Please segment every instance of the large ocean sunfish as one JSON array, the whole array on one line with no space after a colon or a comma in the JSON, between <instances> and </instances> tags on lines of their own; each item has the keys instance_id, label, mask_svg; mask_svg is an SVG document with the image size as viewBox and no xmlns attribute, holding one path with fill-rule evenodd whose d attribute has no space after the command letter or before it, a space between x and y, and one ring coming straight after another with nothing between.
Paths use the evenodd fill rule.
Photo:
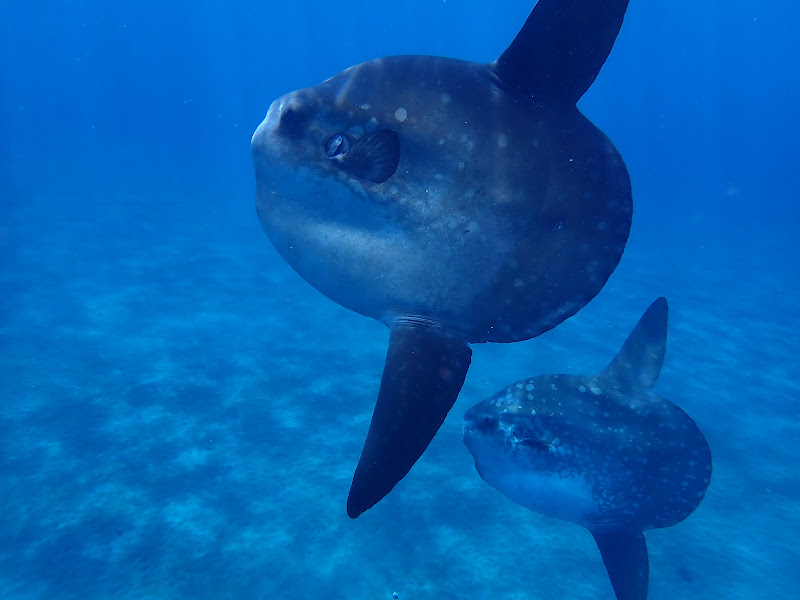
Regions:
<instances>
[{"instance_id":1,"label":"large ocean sunfish","mask_svg":"<svg viewBox=\"0 0 800 600\"><path fill-rule=\"evenodd\" d=\"M693 420L675 404L650 392L661 371L666 345L667 301L660 297L647 310L613 361L601 374L588 376L550 375L522 380L471 408L465 414L463 441L473 456L478 473L489 484L509 498L536 512L581 525L592 533L600 551L618 600L645 600L650 569L643 530L671 526L685 519L697 508L709 485L712 469L711 454L705 438Z\"/></svg>"},{"instance_id":2,"label":"large ocean sunfish","mask_svg":"<svg viewBox=\"0 0 800 600\"><path fill-rule=\"evenodd\" d=\"M608 138L581 114L575 104L593 82L611 50L627 9L627 0L540 0L512 44L495 62L484 64L427 56L397 56L377 59L349 68L318 85L292 92L274 101L251 140L257 186L257 212L264 231L280 254L308 283L339 304L390 327L389 346L377 402L348 497L347 513L354 518L378 502L404 477L434 437L460 391L471 359L470 343L523 341L550 329L577 312L599 292L620 260L629 234L632 211L630 180L623 160Z\"/></svg>"}]
</instances>

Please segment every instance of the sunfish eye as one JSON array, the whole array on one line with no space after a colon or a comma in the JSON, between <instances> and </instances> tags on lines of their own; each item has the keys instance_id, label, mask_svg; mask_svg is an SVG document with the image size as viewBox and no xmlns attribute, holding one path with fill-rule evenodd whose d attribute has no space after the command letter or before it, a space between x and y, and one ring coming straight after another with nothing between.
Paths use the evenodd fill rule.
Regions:
<instances>
[{"instance_id":1,"label":"sunfish eye","mask_svg":"<svg viewBox=\"0 0 800 600\"><path fill-rule=\"evenodd\" d=\"M325 144L325 153L328 158L333 158L344 154L350 149L350 142L347 136L341 133L337 133L330 137Z\"/></svg>"}]
</instances>

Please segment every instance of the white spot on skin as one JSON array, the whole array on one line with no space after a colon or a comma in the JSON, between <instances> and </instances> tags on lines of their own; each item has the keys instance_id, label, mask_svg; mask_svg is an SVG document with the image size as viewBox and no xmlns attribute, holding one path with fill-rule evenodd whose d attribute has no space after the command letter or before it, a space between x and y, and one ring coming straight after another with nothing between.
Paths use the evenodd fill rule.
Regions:
<instances>
[{"instance_id":1,"label":"white spot on skin","mask_svg":"<svg viewBox=\"0 0 800 600\"><path fill-rule=\"evenodd\" d=\"M500 148L504 148L508 145L508 140L506 136L501 134L498 138L498 145Z\"/></svg>"},{"instance_id":2,"label":"white spot on skin","mask_svg":"<svg viewBox=\"0 0 800 600\"><path fill-rule=\"evenodd\" d=\"M402 107L399 107L395 112L395 117L398 121L403 122L407 119L408 115L408 113L406 109Z\"/></svg>"},{"instance_id":3,"label":"white spot on skin","mask_svg":"<svg viewBox=\"0 0 800 600\"><path fill-rule=\"evenodd\" d=\"M435 179L439 181L441 181L443 178L442 174L438 173L435 174Z\"/></svg>"},{"instance_id":4,"label":"white spot on skin","mask_svg":"<svg viewBox=\"0 0 800 600\"><path fill-rule=\"evenodd\" d=\"M440 138L438 143L440 144L438 145L443 145L445 142L444 138Z\"/></svg>"},{"instance_id":5,"label":"white spot on skin","mask_svg":"<svg viewBox=\"0 0 800 600\"><path fill-rule=\"evenodd\" d=\"M389 191L390 191L391 194L395 195L398 193L398 189L397 186L393 186L395 185L391 186Z\"/></svg>"},{"instance_id":6,"label":"white spot on skin","mask_svg":"<svg viewBox=\"0 0 800 600\"><path fill-rule=\"evenodd\" d=\"M466 145L468 151L470 151L473 149L474 145L475 144L471 141L468 141Z\"/></svg>"},{"instance_id":7,"label":"white spot on skin","mask_svg":"<svg viewBox=\"0 0 800 600\"><path fill-rule=\"evenodd\" d=\"M441 100L442 104L447 104L449 103L451 99L449 94L447 93L443 93L441 96Z\"/></svg>"},{"instance_id":8,"label":"white spot on skin","mask_svg":"<svg viewBox=\"0 0 800 600\"><path fill-rule=\"evenodd\" d=\"M465 165L466 164L462 161L459 161L457 166L459 170L460 169L463 169Z\"/></svg>"},{"instance_id":9,"label":"white spot on skin","mask_svg":"<svg viewBox=\"0 0 800 600\"><path fill-rule=\"evenodd\" d=\"M557 386L555 384L551 384L551 386L550 386L552 390L557 390Z\"/></svg>"},{"instance_id":10,"label":"white spot on skin","mask_svg":"<svg viewBox=\"0 0 800 600\"><path fill-rule=\"evenodd\" d=\"M591 387L590 390L594 395L600 395L601 393L601 389L597 387Z\"/></svg>"},{"instance_id":11,"label":"white spot on skin","mask_svg":"<svg viewBox=\"0 0 800 600\"><path fill-rule=\"evenodd\" d=\"M534 389L534 385L529 383L529 384L526 385L526 390L528 391L532 391Z\"/></svg>"},{"instance_id":12,"label":"white spot on skin","mask_svg":"<svg viewBox=\"0 0 800 600\"><path fill-rule=\"evenodd\" d=\"M372 107L371 106L369 103L363 103L365 104L360 104L359 107L360 108L363 110L368 110Z\"/></svg>"},{"instance_id":13,"label":"white spot on skin","mask_svg":"<svg viewBox=\"0 0 800 600\"><path fill-rule=\"evenodd\" d=\"M584 393L586 392L586 387L582 385L578 387L579 392Z\"/></svg>"},{"instance_id":14,"label":"white spot on skin","mask_svg":"<svg viewBox=\"0 0 800 600\"><path fill-rule=\"evenodd\" d=\"M378 127L378 122L376 118L372 117L365 125L366 125L367 130L373 130Z\"/></svg>"}]
</instances>

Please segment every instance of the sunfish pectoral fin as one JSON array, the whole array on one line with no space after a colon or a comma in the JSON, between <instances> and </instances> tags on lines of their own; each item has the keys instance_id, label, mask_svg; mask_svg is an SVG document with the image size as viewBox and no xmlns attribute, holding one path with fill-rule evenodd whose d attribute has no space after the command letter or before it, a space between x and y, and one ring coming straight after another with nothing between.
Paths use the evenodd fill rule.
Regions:
<instances>
[{"instance_id":1,"label":"sunfish pectoral fin","mask_svg":"<svg viewBox=\"0 0 800 600\"><path fill-rule=\"evenodd\" d=\"M616 386L631 391L649 391L655 384L662 368L666 346L668 314L668 304L666 299L662 297L654 301L640 319L615 357L602 374Z\"/></svg>"},{"instance_id":2,"label":"sunfish pectoral fin","mask_svg":"<svg viewBox=\"0 0 800 600\"><path fill-rule=\"evenodd\" d=\"M377 402L367 436L353 479L347 503L347 514L354 519L381 500L409 471L425 450L442 424L453 405L462 386L471 360L471 348L462 340L416 326L398 325L391 328L389 345Z\"/></svg>"},{"instance_id":3,"label":"sunfish pectoral fin","mask_svg":"<svg viewBox=\"0 0 800 600\"><path fill-rule=\"evenodd\" d=\"M644 536L641 531L627 530L604 530L592 532L606 568L613 588L615 592L617 600L646 600L648 588L649 574L649 566L648 553Z\"/></svg>"},{"instance_id":4,"label":"sunfish pectoral fin","mask_svg":"<svg viewBox=\"0 0 800 600\"><path fill-rule=\"evenodd\" d=\"M538 0L523 27L512 43L493 65L504 87L519 94L536 98L551 98L576 103L594 81L607 58L619 33L629 0Z\"/></svg>"},{"instance_id":5,"label":"sunfish pectoral fin","mask_svg":"<svg viewBox=\"0 0 800 600\"><path fill-rule=\"evenodd\" d=\"M365 135L351 144L347 150L337 154L335 149L325 148L330 157L341 169L358 177L376 183L382 183L389 179L396 171L398 166L401 152L398 134L392 130L379 130Z\"/></svg>"}]
</instances>

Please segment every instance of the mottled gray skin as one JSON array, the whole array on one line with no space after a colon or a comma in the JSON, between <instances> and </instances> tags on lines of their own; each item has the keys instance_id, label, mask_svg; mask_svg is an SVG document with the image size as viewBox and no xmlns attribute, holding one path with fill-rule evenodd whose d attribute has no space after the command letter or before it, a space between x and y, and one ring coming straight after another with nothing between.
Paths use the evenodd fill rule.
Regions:
<instances>
[{"instance_id":1,"label":"mottled gray skin","mask_svg":"<svg viewBox=\"0 0 800 600\"><path fill-rule=\"evenodd\" d=\"M430 57L400 56L373 60L351 68L318 85L288 94L275 101L251 140L258 188L257 209L262 226L279 253L303 278L336 303L392 326L399 320L425 324L470 342L509 342L535 337L575 313L599 292L620 259L629 232L632 208L629 178L624 163L610 141L571 104L516 96L503 92L492 65ZM398 171L384 183L374 183L343 173L324 153L324 143L333 133L348 132L356 138L378 127L392 129L400 135L401 155ZM291 109L292 123L285 125L281 118Z\"/></svg>"},{"instance_id":2,"label":"mottled gray skin","mask_svg":"<svg viewBox=\"0 0 800 600\"><path fill-rule=\"evenodd\" d=\"M468 410L465 416L464 443L473 455L477 471L489 484L522 505L537 512L582 525L588 529L620 527L642 530L665 527L678 523L694 511L704 496L711 474L710 452L702 434L692 419L675 404L650 392L617 388L612 380L602 374L589 376L547 375L520 381Z\"/></svg>"},{"instance_id":3,"label":"mottled gray skin","mask_svg":"<svg viewBox=\"0 0 800 600\"><path fill-rule=\"evenodd\" d=\"M665 356L668 308L665 298L659 298L648 308L613 361L601 374L588 376L548 375L522 380L469 409L465 415L463 441L474 458L477 471L486 482L512 500L536 512L581 525L593 534L618 600L646 600L649 580L649 560L643 530L671 526L683 520L697 508L709 485L712 468L711 455L706 440L694 422L679 406L652 393Z\"/></svg>"}]
</instances>

